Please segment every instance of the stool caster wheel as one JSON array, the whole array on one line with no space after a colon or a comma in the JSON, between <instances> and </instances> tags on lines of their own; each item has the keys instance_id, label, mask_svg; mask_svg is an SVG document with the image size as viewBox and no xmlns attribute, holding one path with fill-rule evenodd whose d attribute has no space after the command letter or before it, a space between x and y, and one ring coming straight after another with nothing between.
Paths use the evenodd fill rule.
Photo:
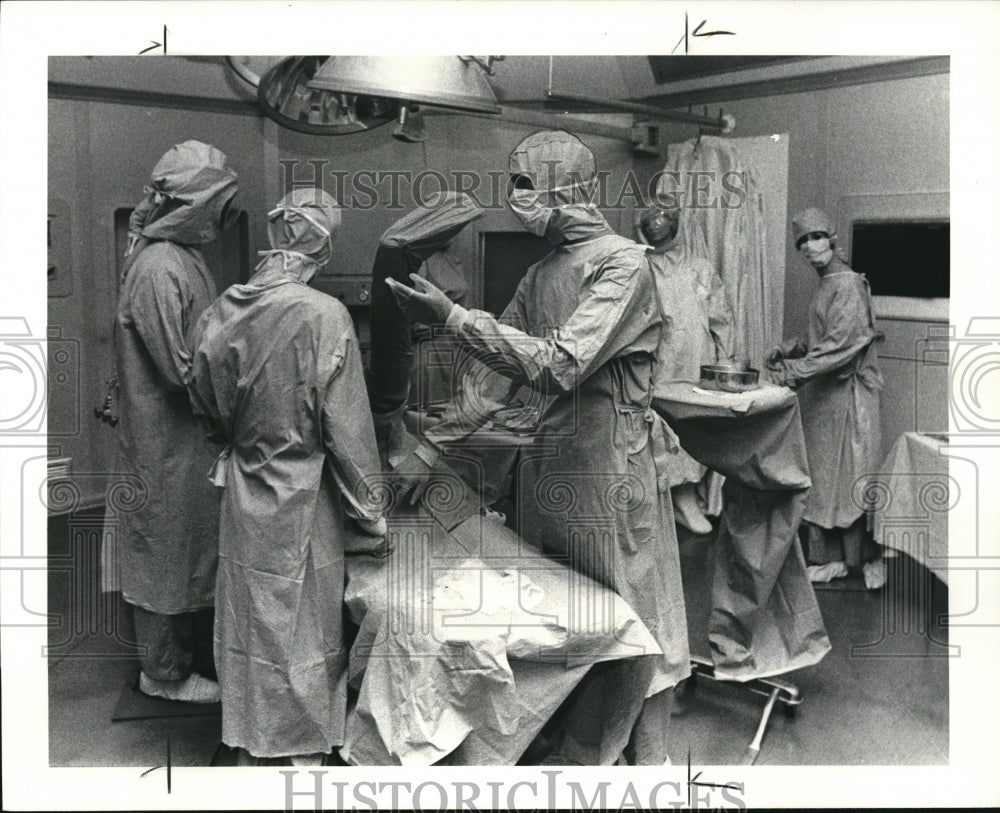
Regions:
<instances>
[{"instance_id":1,"label":"stool caster wheel","mask_svg":"<svg viewBox=\"0 0 1000 813\"><path fill-rule=\"evenodd\" d=\"M789 704L783 704L782 707L783 714L786 719L795 719L798 714L798 704L793 705Z\"/></svg>"}]
</instances>

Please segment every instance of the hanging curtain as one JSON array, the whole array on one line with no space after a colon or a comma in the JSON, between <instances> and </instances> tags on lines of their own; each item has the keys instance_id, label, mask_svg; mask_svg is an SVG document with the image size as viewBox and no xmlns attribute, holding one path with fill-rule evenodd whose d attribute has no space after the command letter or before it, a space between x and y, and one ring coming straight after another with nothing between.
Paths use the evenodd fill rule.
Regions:
<instances>
[{"instance_id":1,"label":"hanging curtain","mask_svg":"<svg viewBox=\"0 0 1000 813\"><path fill-rule=\"evenodd\" d=\"M759 369L768 350L767 314L768 310L765 257L765 240L763 195L759 190L752 170L738 150L731 142L719 137L704 136L671 147L670 155L657 184L656 196L661 203L674 200L683 207L681 234L691 252L698 256L705 256L720 273L735 316L734 347L737 358L744 357Z\"/></svg>"}]
</instances>

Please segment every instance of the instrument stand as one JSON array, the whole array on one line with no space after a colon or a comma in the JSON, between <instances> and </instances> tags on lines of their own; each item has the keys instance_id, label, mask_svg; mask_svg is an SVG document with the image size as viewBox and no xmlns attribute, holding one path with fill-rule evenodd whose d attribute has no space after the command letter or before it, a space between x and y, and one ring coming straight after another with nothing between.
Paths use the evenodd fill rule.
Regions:
<instances>
[{"instance_id":1,"label":"instrument stand","mask_svg":"<svg viewBox=\"0 0 1000 813\"><path fill-rule=\"evenodd\" d=\"M754 765L759 754L762 740L775 704L780 703L786 717L790 718L794 717L803 699L798 689L794 684L773 677L752 679L745 682L737 682L716 677L714 665L708 660L692 655L691 662L692 671L684 690L689 693L694 691L698 677L734 685L744 690L767 698L754 738L747 747L741 765Z\"/></svg>"}]
</instances>

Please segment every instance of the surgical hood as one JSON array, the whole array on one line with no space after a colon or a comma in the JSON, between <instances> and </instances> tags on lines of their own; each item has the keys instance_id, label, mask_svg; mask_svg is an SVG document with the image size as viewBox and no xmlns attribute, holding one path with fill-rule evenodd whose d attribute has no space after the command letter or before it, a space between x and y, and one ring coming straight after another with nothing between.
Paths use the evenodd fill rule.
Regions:
<instances>
[{"instance_id":1,"label":"surgical hood","mask_svg":"<svg viewBox=\"0 0 1000 813\"><path fill-rule=\"evenodd\" d=\"M227 156L214 147L195 140L189 140L173 147L158 161L151 174L150 185L147 189L147 199L152 201L149 214L141 231L142 236L152 239L163 239L185 244L203 244L216 239L221 228L225 211L237 191L237 174L229 167Z\"/></svg>"},{"instance_id":2,"label":"surgical hood","mask_svg":"<svg viewBox=\"0 0 1000 813\"><path fill-rule=\"evenodd\" d=\"M592 151L576 136L564 130L537 132L521 141L509 155L509 168L515 188L530 188L541 194L543 205L550 206L589 203L596 173L596 162Z\"/></svg>"}]
</instances>

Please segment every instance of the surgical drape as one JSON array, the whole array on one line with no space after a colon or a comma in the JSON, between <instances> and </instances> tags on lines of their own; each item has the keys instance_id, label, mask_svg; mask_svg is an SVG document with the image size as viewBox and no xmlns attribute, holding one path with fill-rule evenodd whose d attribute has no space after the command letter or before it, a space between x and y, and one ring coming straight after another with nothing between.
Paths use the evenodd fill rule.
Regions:
<instances>
[{"instance_id":1,"label":"surgical drape","mask_svg":"<svg viewBox=\"0 0 1000 813\"><path fill-rule=\"evenodd\" d=\"M864 491L860 485L880 464L880 393L884 381L878 367L875 343L877 337L868 282L865 277L848 269L823 276L810 308L806 354L800 358L786 358L781 362L778 373L782 381L797 384L813 486L807 501L804 520L825 528L847 528L864 513L864 505L856 496Z\"/></svg>"},{"instance_id":2,"label":"surgical drape","mask_svg":"<svg viewBox=\"0 0 1000 813\"><path fill-rule=\"evenodd\" d=\"M660 656L656 642L621 597L538 552L506 527L476 514L446 533L425 507L396 509L390 521L390 537L400 540L389 558L351 557L348 562L347 606L360 627L351 652L352 685L357 684L359 701L348 718L347 741L340 754L353 765L426 765L446 759L449 765L514 765L546 721L594 663L624 659L641 675L644 665ZM607 726L628 737L628 716L611 712L605 718ZM594 597L593 603L581 603L580 596Z\"/></svg>"},{"instance_id":3,"label":"surgical drape","mask_svg":"<svg viewBox=\"0 0 1000 813\"><path fill-rule=\"evenodd\" d=\"M261 758L328 751L344 742L347 652L342 629L345 548L365 537L347 518L371 525L379 516L365 482L379 471L372 421L365 397L360 354L350 317L339 301L280 275L282 255L273 255L264 263L269 283L231 286L201 320L194 369L194 387L198 405L230 447L217 463L216 482L223 482L216 626L216 661L223 697L223 741Z\"/></svg>"},{"instance_id":4,"label":"surgical drape","mask_svg":"<svg viewBox=\"0 0 1000 813\"><path fill-rule=\"evenodd\" d=\"M708 636L717 677L742 681L797 669L818 662L831 649L813 589L808 579L797 533L810 483L798 405L795 395L786 388L768 387L741 394L698 393L692 385L677 382L666 387L654 401L654 408L667 419L693 457L725 476L723 510L711 566L712 602Z\"/></svg>"},{"instance_id":5,"label":"surgical drape","mask_svg":"<svg viewBox=\"0 0 1000 813\"><path fill-rule=\"evenodd\" d=\"M708 250L707 259L718 271L726 287L735 317L733 350L737 356L759 363L770 346L768 322L763 201L752 172L736 147L721 137L703 136L684 143L671 153L658 182L656 194L661 201L674 201L689 211L690 220L679 236L697 254L703 241Z\"/></svg>"}]
</instances>

